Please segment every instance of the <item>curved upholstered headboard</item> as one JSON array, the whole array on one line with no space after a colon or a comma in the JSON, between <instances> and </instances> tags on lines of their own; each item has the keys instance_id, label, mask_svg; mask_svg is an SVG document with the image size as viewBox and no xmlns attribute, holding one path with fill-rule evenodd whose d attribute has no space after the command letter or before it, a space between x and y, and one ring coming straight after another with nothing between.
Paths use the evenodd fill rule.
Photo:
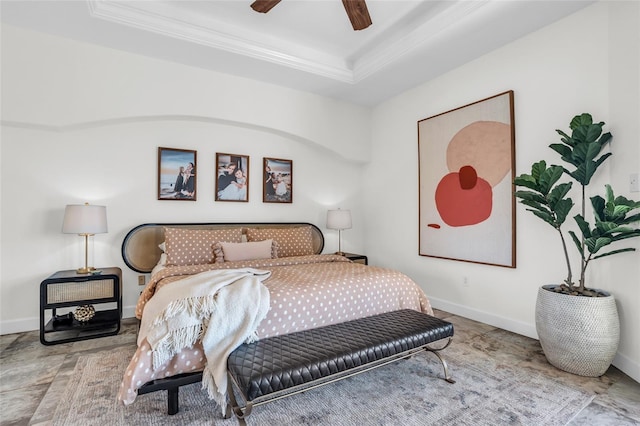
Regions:
<instances>
[{"instance_id":1,"label":"curved upholstered headboard","mask_svg":"<svg viewBox=\"0 0 640 426\"><path fill-rule=\"evenodd\" d=\"M194 229L218 229L242 227L244 234L246 228L287 228L305 226L310 226L312 231L313 245L315 254L320 254L324 247L324 237L321 230L315 225L308 223L149 223L139 225L130 230L125 237L122 246L122 256L125 263L132 270L142 273L150 273L158 262L162 253L159 246L164 240L164 227L182 227Z\"/></svg>"}]
</instances>

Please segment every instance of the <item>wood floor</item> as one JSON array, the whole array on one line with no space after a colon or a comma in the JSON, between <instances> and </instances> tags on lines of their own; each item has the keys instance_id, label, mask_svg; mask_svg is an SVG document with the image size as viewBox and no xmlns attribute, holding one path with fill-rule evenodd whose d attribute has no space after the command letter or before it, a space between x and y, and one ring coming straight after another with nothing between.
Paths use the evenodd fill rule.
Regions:
<instances>
[{"instance_id":1,"label":"wood floor","mask_svg":"<svg viewBox=\"0 0 640 426\"><path fill-rule=\"evenodd\" d=\"M44 346L40 343L37 331L0 336L0 425L51 425L49 418L35 418L34 414L55 378L72 372L79 356L90 353L128 345L135 345L137 324L133 319L124 319L121 331L118 335L71 343L49 346ZM598 378L586 378L575 375L575 387L587 388L596 395L591 404L586 407L571 421L570 425L613 425L617 426L640 425L640 385L614 367L610 367L606 374ZM495 331L494 327L441 311L436 311L436 316L454 323L456 339L464 339ZM518 358L524 355L516 351L531 351L532 347L541 352L538 342L525 338L528 344L518 348L510 347L509 351L499 348L495 349L494 356ZM553 376L559 374L555 367L548 365L548 374Z\"/></svg>"}]
</instances>

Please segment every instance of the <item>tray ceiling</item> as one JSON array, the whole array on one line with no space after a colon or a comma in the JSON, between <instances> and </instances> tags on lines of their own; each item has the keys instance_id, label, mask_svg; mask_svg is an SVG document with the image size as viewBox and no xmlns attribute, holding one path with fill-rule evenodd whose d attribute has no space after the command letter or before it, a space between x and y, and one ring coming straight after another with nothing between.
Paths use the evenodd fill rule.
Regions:
<instances>
[{"instance_id":1,"label":"tray ceiling","mask_svg":"<svg viewBox=\"0 0 640 426\"><path fill-rule=\"evenodd\" d=\"M259 80L365 105L373 105L452 69L585 7L594 1L565 0L520 0L428 1L368 0L367 4L373 24L364 30L353 31L341 0L283 0L267 14L252 11L249 0L213 1L172 0L168 1L59 0L27 1L3 0L0 4L2 21L14 25L162 59Z\"/></svg>"}]
</instances>

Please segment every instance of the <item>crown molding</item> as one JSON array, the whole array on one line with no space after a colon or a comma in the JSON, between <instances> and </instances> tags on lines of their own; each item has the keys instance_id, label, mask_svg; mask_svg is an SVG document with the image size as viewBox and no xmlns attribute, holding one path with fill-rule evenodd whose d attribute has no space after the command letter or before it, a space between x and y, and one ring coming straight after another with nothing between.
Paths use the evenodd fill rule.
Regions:
<instances>
[{"instance_id":1,"label":"crown molding","mask_svg":"<svg viewBox=\"0 0 640 426\"><path fill-rule=\"evenodd\" d=\"M90 17L97 18L189 42L194 43L280 65L350 84L354 83L353 71L345 66L338 66L312 60L278 50L269 47L245 38L225 32L216 31L210 27L206 27L182 20L170 15L151 10L154 2L139 2L135 5L127 2L116 2L108 0L87 0ZM141 9L145 4L148 9Z\"/></svg>"},{"instance_id":2,"label":"crown molding","mask_svg":"<svg viewBox=\"0 0 640 426\"><path fill-rule=\"evenodd\" d=\"M464 1L448 2L430 10L421 16L420 23L396 40L380 45L375 49L367 51L354 61L354 83L359 82L372 75L391 64L410 54L426 47L431 43L435 42L436 38L446 31L454 29L456 25L466 18L477 12L491 2L487 0L477 0L472 2ZM411 25L407 23L403 25Z\"/></svg>"},{"instance_id":3,"label":"crown molding","mask_svg":"<svg viewBox=\"0 0 640 426\"><path fill-rule=\"evenodd\" d=\"M468 19L482 10L488 10L487 5L496 2L491 0L432 2L425 2L394 26L383 31L374 43L370 43L349 58L339 58L298 45L294 42L279 40L277 48L259 41L261 34L251 34L249 30L205 16L191 14L169 2L128 2L109 0L87 0L90 16L123 25L223 51L267 62L353 85L358 83L400 60L417 52L423 52L450 37L455 37L461 22Z\"/></svg>"}]
</instances>

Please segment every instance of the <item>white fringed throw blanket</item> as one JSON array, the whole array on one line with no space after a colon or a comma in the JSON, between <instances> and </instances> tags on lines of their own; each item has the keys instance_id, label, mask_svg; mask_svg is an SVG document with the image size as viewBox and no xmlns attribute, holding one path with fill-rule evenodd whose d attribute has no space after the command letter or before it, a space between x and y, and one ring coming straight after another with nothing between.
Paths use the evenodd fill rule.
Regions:
<instances>
[{"instance_id":1,"label":"white fringed throw blanket","mask_svg":"<svg viewBox=\"0 0 640 426\"><path fill-rule=\"evenodd\" d=\"M155 369L169 360L184 348L191 347L200 339L208 363L203 372L202 387L207 390L210 398L217 402L223 413L225 409L227 384L226 365L229 354L245 341L250 342L256 339L256 328L269 309L269 291L261 282L270 276L270 271L247 268L243 269L215 270L194 275L162 287L156 293L147 303L144 308L138 340L139 345L146 337L153 351L153 368Z\"/></svg>"}]
</instances>

